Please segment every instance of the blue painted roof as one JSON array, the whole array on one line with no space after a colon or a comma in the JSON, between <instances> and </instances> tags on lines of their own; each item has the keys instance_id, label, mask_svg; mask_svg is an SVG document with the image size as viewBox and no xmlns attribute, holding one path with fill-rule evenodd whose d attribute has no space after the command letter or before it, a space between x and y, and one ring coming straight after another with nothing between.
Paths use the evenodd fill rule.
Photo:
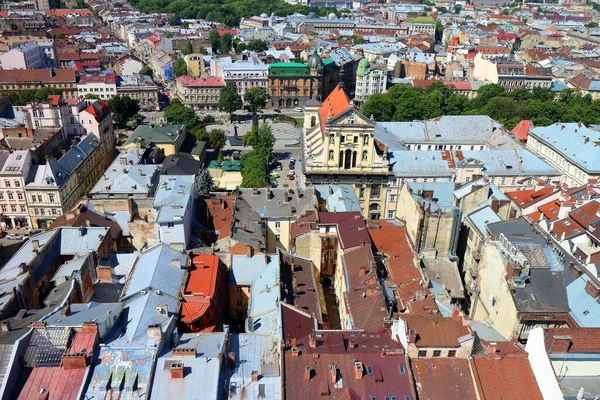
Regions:
<instances>
[{"instance_id":1,"label":"blue painted roof","mask_svg":"<svg viewBox=\"0 0 600 400\"><path fill-rule=\"evenodd\" d=\"M480 236L485 237L486 228L487 224L501 221L501 218L492 210L490 206L487 205L482 208L476 210L472 212L466 217L471 223L479 232Z\"/></svg>"},{"instance_id":2,"label":"blue painted roof","mask_svg":"<svg viewBox=\"0 0 600 400\"><path fill-rule=\"evenodd\" d=\"M587 172L596 173L600 173L600 147L595 144L600 141L600 132L590 129L582 124L574 123L556 123L546 127L536 127L529 133L538 140L544 143Z\"/></svg>"},{"instance_id":3,"label":"blue painted roof","mask_svg":"<svg viewBox=\"0 0 600 400\"><path fill-rule=\"evenodd\" d=\"M327 211L331 212L362 211L357 197L352 185L315 185L315 188L318 198L326 202Z\"/></svg>"},{"instance_id":4,"label":"blue painted roof","mask_svg":"<svg viewBox=\"0 0 600 400\"><path fill-rule=\"evenodd\" d=\"M195 182L195 177L192 175L162 175L160 179L153 203L152 207L157 211L155 219L157 223L175 222L179 222L183 220L185 212L188 208L188 204L191 200Z\"/></svg>"},{"instance_id":5,"label":"blue painted roof","mask_svg":"<svg viewBox=\"0 0 600 400\"><path fill-rule=\"evenodd\" d=\"M455 183L451 182L408 182L406 183L412 191L414 199L420 202L430 203L433 205L432 212L438 211L439 207L443 212L447 212L454 207L454 193ZM433 201L426 200L417 194L421 191L433 191Z\"/></svg>"},{"instance_id":6,"label":"blue painted roof","mask_svg":"<svg viewBox=\"0 0 600 400\"><path fill-rule=\"evenodd\" d=\"M569 314L580 327L600 327L600 303L586 292L585 287L589 277L584 274L565 287L566 288L568 301L571 310Z\"/></svg>"},{"instance_id":7,"label":"blue painted roof","mask_svg":"<svg viewBox=\"0 0 600 400\"><path fill-rule=\"evenodd\" d=\"M495 150L491 151L487 150L479 151L462 151L465 161L471 159L479 161L484 164L484 171L489 176L505 176L509 175L520 176L526 176L530 175L539 176L560 176L561 173L534 154L528 150Z\"/></svg>"},{"instance_id":8,"label":"blue painted roof","mask_svg":"<svg viewBox=\"0 0 600 400\"><path fill-rule=\"evenodd\" d=\"M398 150L390 152L390 161L395 177L445 177L450 178L455 170L449 166L448 161L442 159L442 152L433 150L431 151L415 151Z\"/></svg>"}]
</instances>

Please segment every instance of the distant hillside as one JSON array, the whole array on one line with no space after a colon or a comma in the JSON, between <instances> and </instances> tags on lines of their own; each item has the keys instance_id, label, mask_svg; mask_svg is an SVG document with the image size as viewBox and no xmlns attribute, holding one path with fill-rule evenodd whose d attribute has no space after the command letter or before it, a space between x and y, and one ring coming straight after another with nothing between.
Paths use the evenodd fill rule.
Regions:
<instances>
[{"instance_id":1,"label":"distant hillside","mask_svg":"<svg viewBox=\"0 0 600 400\"><path fill-rule=\"evenodd\" d=\"M238 26L242 17L249 17L265 13L269 15L272 13L279 16L286 16L297 12L306 14L312 11L322 16L325 16L332 12L338 13L334 8L323 8L311 7L300 5L291 5L282 0L204 0L200 2L195 0L133 0L132 3L140 10L144 12L168 12L175 13L180 18L196 18L209 20L227 24L229 26Z\"/></svg>"}]
</instances>

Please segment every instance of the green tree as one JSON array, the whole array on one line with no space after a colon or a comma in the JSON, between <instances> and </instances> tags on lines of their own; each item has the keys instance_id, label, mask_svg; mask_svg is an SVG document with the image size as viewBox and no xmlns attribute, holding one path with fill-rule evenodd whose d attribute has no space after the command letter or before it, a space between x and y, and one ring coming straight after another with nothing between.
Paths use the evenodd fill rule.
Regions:
<instances>
[{"instance_id":1,"label":"green tree","mask_svg":"<svg viewBox=\"0 0 600 400\"><path fill-rule=\"evenodd\" d=\"M439 41L441 41L442 37L443 37L444 25L439 21L437 21L436 24L435 39Z\"/></svg>"},{"instance_id":2,"label":"green tree","mask_svg":"<svg viewBox=\"0 0 600 400\"><path fill-rule=\"evenodd\" d=\"M247 49L246 43L240 42L235 46L235 50L236 54L240 54Z\"/></svg>"},{"instance_id":3,"label":"green tree","mask_svg":"<svg viewBox=\"0 0 600 400\"><path fill-rule=\"evenodd\" d=\"M214 30L209 31L208 37L210 44L211 42L212 52L214 54L216 54L219 49L220 43L220 36L218 30L214 29Z\"/></svg>"},{"instance_id":4,"label":"green tree","mask_svg":"<svg viewBox=\"0 0 600 400\"><path fill-rule=\"evenodd\" d=\"M229 81L220 91L220 95L218 105L219 110L229 113L230 117L230 121L233 121L233 113L237 110L241 108L243 104L242 99L238 92L237 87L234 82Z\"/></svg>"},{"instance_id":5,"label":"green tree","mask_svg":"<svg viewBox=\"0 0 600 400\"><path fill-rule=\"evenodd\" d=\"M87 93L84 97L86 99L99 99L99 96L95 94L91 93Z\"/></svg>"},{"instance_id":6,"label":"green tree","mask_svg":"<svg viewBox=\"0 0 600 400\"><path fill-rule=\"evenodd\" d=\"M197 187L198 193L202 196L210 196L210 192L212 191L214 183L212 177L209 172L207 168L200 173L197 179Z\"/></svg>"},{"instance_id":7,"label":"green tree","mask_svg":"<svg viewBox=\"0 0 600 400\"><path fill-rule=\"evenodd\" d=\"M63 33L59 33L54 35L54 39L61 39L65 38L65 34Z\"/></svg>"},{"instance_id":8,"label":"green tree","mask_svg":"<svg viewBox=\"0 0 600 400\"><path fill-rule=\"evenodd\" d=\"M203 46L198 46L197 51L198 53L202 55L206 55L208 54L206 48Z\"/></svg>"},{"instance_id":9,"label":"green tree","mask_svg":"<svg viewBox=\"0 0 600 400\"><path fill-rule=\"evenodd\" d=\"M173 99L168 107L164 110L164 116L168 123L175 124L185 124L189 132L190 131L194 131L200 127L200 122L198 117L193 109L189 107L185 106L177 99Z\"/></svg>"},{"instance_id":10,"label":"green tree","mask_svg":"<svg viewBox=\"0 0 600 400\"><path fill-rule=\"evenodd\" d=\"M151 67L147 65L144 65L140 70L139 74L144 75L152 77L153 75L153 71Z\"/></svg>"},{"instance_id":11,"label":"green tree","mask_svg":"<svg viewBox=\"0 0 600 400\"><path fill-rule=\"evenodd\" d=\"M58 89L59 88L47 87L42 87L34 92L34 99L35 101L42 102L48 99L48 96L53 95L62 95L62 90Z\"/></svg>"},{"instance_id":12,"label":"green tree","mask_svg":"<svg viewBox=\"0 0 600 400\"><path fill-rule=\"evenodd\" d=\"M187 55L192 54L194 50L193 49L191 42L188 41L184 47L182 48L181 52L183 55Z\"/></svg>"},{"instance_id":13,"label":"green tree","mask_svg":"<svg viewBox=\"0 0 600 400\"><path fill-rule=\"evenodd\" d=\"M260 52L264 51L268 49L268 43L265 41L261 39L254 39L256 40L251 40L247 45L247 49L256 52Z\"/></svg>"},{"instance_id":14,"label":"green tree","mask_svg":"<svg viewBox=\"0 0 600 400\"><path fill-rule=\"evenodd\" d=\"M226 143L226 137L225 133L226 132L221 129L212 129L209 133L208 131L208 136L209 142L212 148L218 151L222 150Z\"/></svg>"},{"instance_id":15,"label":"green tree","mask_svg":"<svg viewBox=\"0 0 600 400\"><path fill-rule=\"evenodd\" d=\"M117 95L108 100L108 102L111 107L114 121L119 127L123 127L130 120L140 111L139 100L130 98L129 96L123 96Z\"/></svg>"},{"instance_id":16,"label":"green tree","mask_svg":"<svg viewBox=\"0 0 600 400\"><path fill-rule=\"evenodd\" d=\"M260 86L258 86L246 90L244 94L245 100L250 108L252 115L252 124L255 129L258 125L257 110L260 108L265 107L267 103L267 92L265 88Z\"/></svg>"},{"instance_id":17,"label":"green tree","mask_svg":"<svg viewBox=\"0 0 600 400\"><path fill-rule=\"evenodd\" d=\"M586 24L585 23L585 27L590 28L598 28L599 24L597 22L593 21L591 22L590 22Z\"/></svg>"},{"instance_id":18,"label":"green tree","mask_svg":"<svg viewBox=\"0 0 600 400\"><path fill-rule=\"evenodd\" d=\"M271 155L273 150L275 139L270 125L264 123L255 128L252 128L249 132L244 135L242 143L244 147L251 146L254 150L263 151L265 155Z\"/></svg>"},{"instance_id":19,"label":"green tree","mask_svg":"<svg viewBox=\"0 0 600 400\"><path fill-rule=\"evenodd\" d=\"M394 104L392 99L389 95L381 94L374 94L369 97L366 102L362 105L361 110L362 113L369 118L371 118L376 121L390 121L394 114Z\"/></svg>"},{"instance_id":20,"label":"green tree","mask_svg":"<svg viewBox=\"0 0 600 400\"><path fill-rule=\"evenodd\" d=\"M219 47L221 51L222 54L226 54L230 52L232 45L232 38L231 34L227 33L223 33L225 34L221 35L219 40L220 42Z\"/></svg>"},{"instance_id":21,"label":"green tree","mask_svg":"<svg viewBox=\"0 0 600 400\"><path fill-rule=\"evenodd\" d=\"M207 132L206 131L205 127L202 127L194 131L194 136L198 141L207 142L209 141L209 136Z\"/></svg>"},{"instance_id":22,"label":"green tree","mask_svg":"<svg viewBox=\"0 0 600 400\"><path fill-rule=\"evenodd\" d=\"M173 73L175 77L184 76L182 75L187 75L187 66L184 59L183 58L179 58L174 62L173 67Z\"/></svg>"}]
</instances>

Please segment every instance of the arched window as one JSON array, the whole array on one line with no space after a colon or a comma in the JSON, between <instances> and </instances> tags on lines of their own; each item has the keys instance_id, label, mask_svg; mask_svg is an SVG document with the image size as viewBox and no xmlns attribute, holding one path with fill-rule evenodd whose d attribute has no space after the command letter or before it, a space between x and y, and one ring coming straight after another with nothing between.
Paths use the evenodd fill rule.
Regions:
<instances>
[{"instance_id":1,"label":"arched window","mask_svg":"<svg viewBox=\"0 0 600 400\"><path fill-rule=\"evenodd\" d=\"M316 124L316 117L314 116L312 116L310 122L310 126L311 128L315 126Z\"/></svg>"}]
</instances>

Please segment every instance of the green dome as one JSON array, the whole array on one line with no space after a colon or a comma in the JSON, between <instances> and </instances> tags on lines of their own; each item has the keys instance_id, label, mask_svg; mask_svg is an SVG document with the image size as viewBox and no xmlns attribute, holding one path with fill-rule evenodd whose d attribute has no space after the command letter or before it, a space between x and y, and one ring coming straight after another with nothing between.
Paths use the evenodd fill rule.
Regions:
<instances>
[{"instance_id":1,"label":"green dome","mask_svg":"<svg viewBox=\"0 0 600 400\"><path fill-rule=\"evenodd\" d=\"M323 68L323 61L316 50L315 50L309 58L307 64L310 70L318 70Z\"/></svg>"},{"instance_id":2,"label":"green dome","mask_svg":"<svg viewBox=\"0 0 600 400\"><path fill-rule=\"evenodd\" d=\"M362 76L369 74L370 66L368 59L366 58L362 58L359 62L357 70L357 75Z\"/></svg>"}]
</instances>

